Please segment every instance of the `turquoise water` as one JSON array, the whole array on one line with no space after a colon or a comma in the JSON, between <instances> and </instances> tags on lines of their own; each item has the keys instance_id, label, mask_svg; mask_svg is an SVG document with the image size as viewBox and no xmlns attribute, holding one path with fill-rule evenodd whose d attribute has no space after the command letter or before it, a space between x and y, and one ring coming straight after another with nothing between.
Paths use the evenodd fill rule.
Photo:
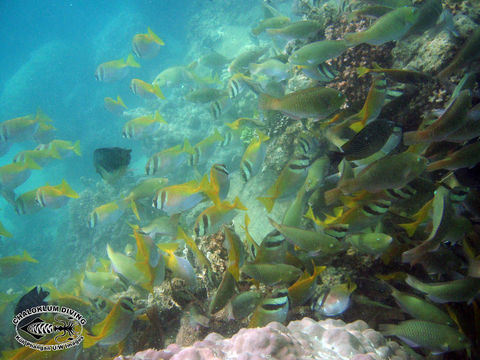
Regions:
<instances>
[{"instance_id":1,"label":"turquoise water","mask_svg":"<svg viewBox=\"0 0 480 360\"><path fill-rule=\"evenodd\" d=\"M478 141L478 125L472 125L474 136L458 142L448 135L411 134L434 121L448 116L441 115L451 102L464 105L452 118L478 120L478 51L474 50L445 77L439 75L470 38L478 42L480 10L473 2L429 1L442 17L414 35L408 32L409 17L359 40L346 33L358 33L375 24L375 16L353 15L367 3L362 1L163 0L159 1L0 1L0 113L0 123L42 110L57 130L49 138L80 142L81 154L52 160L16 188L1 187L0 222L13 237L1 236L0 242L0 327L0 351L17 348L11 323L13 310L20 297L36 285L63 293L55 302L77 308L87 319L87 329L104 319L120 297L131 297L138 315L158 306L159 322L135 320L126 344L126 354L174 342L181 316L190 316L199 338L212 331L233 333L250 322L246 319L227 321L231 314L210 315L210 327L199 327L201 316L193 315L192 303L205 315L211 302L226 302L237 293L253 288L266 303L284 287L291 287L304 271L313 281L310 295L288 295L301 303L288 305L271 319L283 322L307 315L320 319L330 312L348 322L361 318L378 331L378 324L396 322L413 317L402 313L376 275L382 274L397 288L421 296L422 290L409 288L400 273L407 273L427 282L456 280L460 278L478 279L478 214L475 201L479 188L477 159L470 153L468 167L431 169L426 166ZM60 184L64 179L79 196L58 208L38 208L34 214L18 215L11 199L41 186ZM113 182L104 181L93 165L93 151L110 146L132 149L129 167ZM136 218L131 201L122 201L136 185L154 176L168 178L168 186L183 184L197 195L183 202L178 220L176 206L165 204L177 195L165 185L134 201L141 219ZM263 27L269 12L289 17L286 21L315 20L319 28L306 36L294 35L292 40L282 40L262 30L256 36L251 29ZM146 241L148 272L132 233L132 226L144 227L156 218L169 215L173 234ZM138 63L119 81L98 81L94 75L101 64L129 57ZM152 59L133 55L132 40L136 34L146 34L149 27L164 43ZM469 319L480 314L462 298L452 306L456 324L471 340L479 333ZM380 67L420 71L421 80L402 82L386 75L358 77L360 67L374 68L376 62ZM145 167L152 155L175 146L173 166L147 177ZM17 152L34 149L40 142L31 134L25 139L8 142L9 150L0 157L0 167L11 163ZM84 286L85 271L113 274L102 293L90 297ZM136 78L159 87L165 98L144 98L131 92L130 80ZM131 120L144 116L153 118L156 112L167 122L142 132L136 123L133 136L125 128ZM227 197L215 187L210 172L214 164L224 164L229 174ZM309 43L330 40L333 47L308 55L305 63L291 54ZM333 289L342 296L340 310L316 310L315 303ZM15 261L15 275L1 274L3 258L26 252L38 263ZM137 268L125 275L106 252L107 244L117 253L126 254ZM422 259L405 263L406 252L433 237L437 242ZM282 248L271 253L258 246L274 227L282 233ZM102 224L93 211L116 200L123 207L113 219ZM389 120L389 125L352 145L350 141L362 126ZM94 359L117 354L106 345L85 349L79 359ZM103 99L121 97L127 108L120 116L106 110ZM242 271L242 264L289 263L281 270ZM213 297L222 279L228 275L236 288L220 299ZM168 320L171 325L158 345L146 333ZM201 250L184 251L176 220ZM224 56L224 63L209 69L203 57L213 51ZM181 66L183 78L161 82L161 72ZM258 52L242 67L235 67L240 54L253 49ZM335 188L340 195L362 194L359 198L337 197L329 204L324 194ZM155 244L176 241L181 250L159 252ZM374 244L356 243L363 235L381 233ZM373 152L378 158L367 160L363 154L375 147L380 136L388 137ZM271 59L278 62L260 71L249 65ZM373 163L374 177L361 179L363 166ZM224 233L223 224L232 224L240 242ZM167 262L166 278L157 282L160 272L159 258ZM403 225L424 216L412 233ZM172 278L197 283L186 290ZM204 101L194 91L206 89L208 99ZM342 157L352 161L352 179ZM256 315L253 326L262 326L266 320ZM153 286L137 279L153 275ZM377 314L382 304L396 310ZM348 301L351 293L369 301ZM468 194L454 202L455 190ZM234 127L236 118L253 119ZM206 256L213 269L206 270L202 254ZM250 277L264 284L258 291ZM224 167L216 168L217 176L222 180ZM404 193L394 196L385 191L393 189ZM464 86L461 81L466 73L471 73ZM246 213L252 222L246 232ZM425 1L412 8L415 15ZM478 341L474 341L474 357L478 352ZM401 133L412 132L406 142ZM321 79L311 74L321 70ZM338 114L339 120L326 123Z\"/></svg>"}]
</instances>

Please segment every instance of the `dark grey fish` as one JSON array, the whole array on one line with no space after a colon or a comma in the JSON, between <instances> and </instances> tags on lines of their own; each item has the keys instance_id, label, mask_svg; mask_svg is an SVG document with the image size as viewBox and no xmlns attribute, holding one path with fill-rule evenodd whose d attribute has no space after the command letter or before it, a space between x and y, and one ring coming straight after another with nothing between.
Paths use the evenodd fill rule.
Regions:
<instances>
[{"instance_id":1,"label":"dark grey fish","mask_svg":"<svg viewBox=\"0 0 480 360\"><path fill-rule=\"evenodd\" d=\"M94 151L93 158L94 166L97 172L104 180L109 182L116 179L124 174L130 162L131 158L131 149L125 149L117 147L112 147L110 148L99 148Z\"/></svg>"},{"instance_id":2,"label":"dark grey fish","mask_svg":"<svg viewBox=\"0 0 480 360\"><path fill-rule=\"evenodd\" d=\"M23 311L37 306L47 305L49 304L43 300L49 295L49 292L44 290L40 287L36 286L26 294L20 298L15 308L14 312L15 316Z\"/></svg>"}]
</instances>

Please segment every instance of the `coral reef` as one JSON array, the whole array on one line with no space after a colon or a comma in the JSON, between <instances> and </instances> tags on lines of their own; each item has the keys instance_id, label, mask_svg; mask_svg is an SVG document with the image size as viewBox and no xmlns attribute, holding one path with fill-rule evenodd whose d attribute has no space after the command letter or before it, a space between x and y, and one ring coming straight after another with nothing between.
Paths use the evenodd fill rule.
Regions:
<instances>
[{"instance_id":1,"label":"coral reef","mask_svg":"<svg viewBox=\"0 0 480 360\"><path fill-rule=\"evenodd\" d=\"M366 323L360 320L347 324L340 320L327 320L317 322L309 318L305 318L299 321L293 321L286 327L277 322L273 322L262 328L242 329L229 340L216 333L211 333L202 341L197 342L191 347L181 347L175 343L160 351L149 349L132 356L118 356L114 360L170 360L195 359L200 360L215 359L219 360L226 359L259 360L263 359L294 360L318 359L359 360L375 360L388 359L392 360L413 359L410 355L395 342L385 339L380 333L370 329Z\"/></svg>"}]
</instances>

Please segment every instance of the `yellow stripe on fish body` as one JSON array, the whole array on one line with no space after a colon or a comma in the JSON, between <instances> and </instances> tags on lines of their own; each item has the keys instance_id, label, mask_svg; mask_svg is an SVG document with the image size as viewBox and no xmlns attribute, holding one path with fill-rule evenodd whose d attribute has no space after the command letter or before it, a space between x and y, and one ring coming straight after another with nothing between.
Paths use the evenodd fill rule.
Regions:
<instances>
[{"instance_id":1,"label":"yellow stripe on fish body","mask_svg":"<svg viewBox=\"0 0 480 360\"><path fill-rule=\"evenodd\" d=\"M260 131L256 129L256 137L253 137L249 145L245 151L241 159L240 168L242 176L245 182L247 182L259 171L265 157L266 145L264 143L270 139L267 135Z\"/></svg>"},{"instance_id":2,"label":"yellow stripe on fish body","mask_svg":"<svg viewBox=\"0 0 480 360\"><path fill-rule=\"evenodd\" d=\"M121 275L125 278L130 282L134 284L140 285L144 285L149 283L150 279L145 267L139 266L138 267L139 263L135 260L121 253L114 252L108 243L107 246L107 255L111 262L114 272Z\"/></svg>"},{"instance_id":3,"label":"yellow stripe on fish body","mask_svg":"<svg viewBox=\"0 0 480 360\"><path fill-rule=\"evenodd\" d=\"M124 126L122 132L123 137L131 139L136 139L144 137L151 136L158 131L161 124L168 124L159 113L157 110L153 116L149 115L136 118L128 121Z\"/></svg>"},{"instance_id":4,"label":"yellow stripe on fish body","mask_svg":"<svg viewBox=\"0 0 480 360\"><path fill-rule=\"evenodd\" d=\"M261 94L259 98L259 109L264 110L276 110L281 112L288 116L299 120L305 118L310 118L316 121L323 119L331 115L341 107L345 101L345 96L337 90L332 88L313 87L290 93L280 98L276 98L266 94Z\"/></svg>"},{"instance_id":5,"label":"yellow stripe on fish body","mask_svg":"<svg viewBox=\"0 0 480 360\"><path fill-rule=\"evenodd\" d=\"M193 147L194 152L190 155L189 162L189 166L195 166L199 164L201 160L207 159L213 150L214 149L213 145L217 144L216 143L224 141L224 137L219 133L218 129L215 129L213 134L209 136L202 140Z\"/></svg>"},{"instance_id":6,"label":"yellow stripe on fish body","mask_svg":"<svg viewBox=\"0 0 480 360\"><path fill-rule=\"evenodd\" d=\"M45 207L54 208L58 208L66 204L69 198L79 198L79 196L70 186L67 182L63 179L61 184L54 186L47 185L38 188L36 192L36 200L40 206Z\"/></svg>"},{"instance_id":7,"label":"yellow stripe on fish body","mask_svg":"<svg viewBox=\"0 0 480 360\"><path fill-rule=\"evenodd\" d=\"M132 42L132 49L136 56L140 58L146 59L150 59L156 56L159 51L161 46L166 45L161 38L159 38L148 26L148 32L145 34L137 34L133 37Z\"/></svg>"},{"instance_id":8,"label":"yellow stripe on fish body","mask_svg":"<svg viewBox=\"0 0 480 360\"><path fill-rule=\"evenodd\" d=\"M202 211L195 222L194 229L197 236L202 236L211 234L216 232L220 229L221 225L228 223L235 217L236 213L235 209L244 210L248 210L240 201L237 196L232 204L227 201L224 201L216 205L214 205Z\"/></svg>"},{"instance_id":9,"label":"yellow stripe on fish body","mask_svg":"<svg viewBox=\"0 0 480 360\"><path fill-rule=\"evenodd\" d=\"M173 272L173 276L184 280L189 287L195 285L196 281L196 274L194 269L190 263L187 259L176 256L174 252L178 247L178 243L169 244L165 243L156 244L158 248L166 253L165 257L166 267Z\"/></svg>"},{"instance_id":10,"label":"yellow stripe on fish body","mask_svg":"<svg viewBox=\"0 0 480 360\"><path fill-rule=\"evenodd\" d=\"M21 163L13 163L0 166L0 184L6 189L13 189L19 186L25 182L29 178L31 174L31 170L36 169L41 169L41 167L32 160L28 158L25 162Z\"/></svg>"},{"instance_id":11,"label":"yellow stripe on fish body","mask_svg":"<svg viewBox=\"0 0 480 360\"><path fill-rule=\"evenodd\" d=\"M248 325L249 328L262 327L271 322L276 321L282 323L286 320L288 312L289 305L288 296L288 289L281 289L274 291L270 297L265 299L258 305L253 314Z\"/></svg>"},{"instance_id":12,"label":"yellow stripe on fish body","mask_svg":"<svg viewBox=\"0 0 480 360\"><path fill-rule=\"evenodd\" d=\"M50 150L54 151L59 154L63 158L75 153L78 157L82 155L80 145L80 141L78 140L74 143L70 141L64 140L55 139L46 144L41 144L37 146L36 150L41 150L45 148L45 147Z\"/></svg>"},{"instance_id":13,"label":"yellow stripe on fish body","mask_svg":"<svg viewBox=\"0 0 480 360\"><path fill-rule=\"evenodd\" d=\"M102 223L109 223L114 222L124 213L125 206L123 201L119 202L120 201L113 201L108 203L107 203L97 207L90 213L89 218L88 226L91 228L95 228L97 226Z\"/></svg>"},{"instance_id":14,"label":"yellow stripe on fish body","mask_svg":"<svg viewBox=\"0 0 480 360\"><path fill-rule=\"evenodd\" d=\"M379 115L385 102L386 94L386 88L387 84L384 75L378 77L373 81L364 104L361 110L357 115L361 120L349 126L351 129L358 133L361 130L370 122L376 119Z\"/></svg>"},{"instance_id":15,"label":"yellow stripe on fish body","mask_svg":"<svg viewBox=\"0 0 480 360\"><path fill-rule=\"evenodd\" d=\"M165 212L170 215L182 212L190 209L205 199L204 193L208 187L208 178L204 177L200 183L194 180L183 184L172 185L159 190L153 199L152 206Z\"/></svg>"},{"instance_id":16,"label":"yellow stripe on fish body","mask_svg":"<svg viewBox=\"0 0 480 360\"><path fill-rule=\"evenodd\" d=\"M269 196L265 197L256 197L266 208L267 212L271 212L272 209L276 200L286 198L296 193L301 185L303 184L307 176L309 167L311 162L309 158L305 156L295 158L289 161L282 170L276 181L267 191Z\"/></svg>"},{"instance_id":17,"label":"yellow stripe on fish body","mask_svg":"<svg viewBox=\"0 0 480 360\"><path fill-rule=\"evenodd\" d=\"M135 317L132 300L128 298L121 298L114 306L106 318L92 328L93 335L85 334L85 338L83 342L83 347L87 348L91 347L97 343L101 345L115 345L124 340L129 333L133 324Z\"/></svg>"},{"instance_id":18,"label":"yellow stripe on fish body","mask_svg":"<svg viewBox=\"0 0 480 360\"><path fill-rule=\"evenodd\" d=\"M177 238L184 240L186 244L192 251L196 256L200 264L207 267L211 272L211 266L210 262L198 247L193 239L185 233L185 232L179 225L177 228Z\"/></svg>"},{"instance_id":19,"label":"yellow stripe on fish body","mask_svg":"<svg viewBox=\"0 0 480 360\"><path fill-rule=\"evenodd\" d=\"M361 32L346 34L344 37L347 42L352 46L353 46L363 43L367 43L371 45L380 45L393 40L399 40L410 30L417 18L418 10L413 7L404 6L393 10L384 15L378 19L366 30Z\"/></svg>"},{"instance_id":20,"label":"yellow stripe on fish body","mask_svg":"<svg viewBox=\"0 0 480 360\"><path fill-rule=\"evenodd\" d=\"M165 97L158 85L152 85L142 80L138 79L131 79L130 87L133 93L147 100L165 99Z\"/></svg>"},{"instance_id":21,"label":"yellow stripe on fish body","mask_svg":"<svg viewBox=\"0 0 480 360\"><path fill-rule=\"evenodd\" d=\"M177 166L181 165L182 162L186 160L187 154L180 144L173 147L163 150L152 155L148 160L146 164L145 171L147 175L153 175L160 171L165 174L173 170ZM184 141L191 147L187 140Z\"/></svg>"},{"instance_id":22,"label":"yellow stripe on fish body","mask_svg":"<svg viewBox=\"0 0 480 360\"><path fill-rule=\"evenodd\" d=\"M41 150L28 150L22 151L15 155L12 162L17 162L21 163L26 161L27 158L31 159L34 162L41 166L45 166L50 162L55 159L62 159L58 153L55 149L43 149Z\"/></svg>"},{"instance_id":23,"label":"yellow stripe on fish body","mask_svg":"<svg viewBox=\"0 0 480 360\"><path fill-rule=\"evenodd\" d=\"M0 142L18 142L30 139L34 135L38 128L40 124L39 120L31 115L6 120L0 123Z\"/></svg>"},{"instance_id":24,"label":"yellow stripe on fish body","mask_svg":"<svg viewBox=\"0 0 480 360\"><path fill-rule=\"evenodd\" d=\"M104 105L107 110L112 113L119 116L123 114L124 110L128 108L127 107L119 95L116 100L110 97L105 97L104 100Z\"/></svg>"},{"instance_id":25,"label":"yellow stripe on fish body","mask_svg":"<svg viewBox=\"0 0 480 360\"><path fill-rule=\"evenodd\" d=\"M311 276L306 270L297 281L288 288L288 295L291 302L292 306L301 305L305 304L314 294L316 286L316 280L319 274L325 270L327 266L314 266L314 271Z\"/></svg>"},{"instance_id":26,"label":"yellow stripe on fish body","mask_svg":"<svg viewBox=\"0 0 480 360\"><path fill-rule=\"evenodd\" d=\"M98 66L95 72L95 77L97 81L106 82L110 82L120 80L127 76L130 70L130 67L135 67L137 68L141 66L134 60L133 54L129 54L126 61L122 57L122 59L115 60L103 63Z\"/></svg>"}]
</instances>

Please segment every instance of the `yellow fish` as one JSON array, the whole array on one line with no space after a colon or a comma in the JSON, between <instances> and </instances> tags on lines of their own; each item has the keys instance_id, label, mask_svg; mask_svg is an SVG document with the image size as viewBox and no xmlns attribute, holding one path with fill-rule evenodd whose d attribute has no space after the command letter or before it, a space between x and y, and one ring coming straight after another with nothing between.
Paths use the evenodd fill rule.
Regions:
<instances>
[{"instance_id":1,"label":"yellow fish","mask_svg":"<svg viewBox=\"0 0 480 360\"><path fill-rule=\"evenodd\" d=\"M55 137L55 131L57 130L53 125L42 122L41 122L36 132L34 133L33 138L37 143L42 144L46 143L54 139Z\"/></svg>"},{"instance_id":2,"label":"yellow fish","mask_svg":"<svg viewBox=\"0 0 480 360\"><path fill-rule=\"evenodd\" d=\"M137 200L148 198L152 198L158 190L166 186L168 182L168 178L150 178L145 180L144 180L134 187L130 192L123 200L126 202L130 203L132 210L138 219L140 220L140 218L136 204Z\"/></svg>"},{"instance_id":3,"label":"yellow fish","mask_svg":"<svg viewBox=\"0 0 480 360\"><path fill-rule=\"evenodd\" d=\"M0 167L0 184L2 188L9 189L13 189L23 184L30 177L32 169L41 169L41 167L30 159L26 159L24 163L13 163L5 165Z\"/></svg>"},{"instance_id":4,"label":"yellow fish","mask_svg":"<svg viewBox=\"0 0 480 360\"><path fill-rule=\"evenodd\" d=\"M56 139L51 141L47 144L42 144L37 146L36 150L40 150L47 149L53 151L57 153L63 158L69 157L70 155L74 154L78 156L82 156L80 145L80 141L78 140L74 143L67 140L62 140Z\"/></svg>"},{"instance_id":5,"label":"yellow fish","mask_svg":"<svg viewBox=\"0 0 480 360\"><path fill-rule=\"evenodd\" d=\"M164 174L174 170L174 169L182 164L187 158L187 151L191 152L194 150L188 150L193 148L186 139L184 144L183 150L180 144L153 154L148 160L145 169L146 175L153 175L160 171Z\"/></svg>"},{"instance_id":6,"label":"yellow fish","mask_svg":"<svg viewBox=\"0 0 480 360\"><path fill-rule=\"evenodd\" d=\"M36 192L36 201L43 207L47 207L56 209L62 207L67 203L70 198L79 198L79 196L70 186L67 182L63 179L61 184L54 186L49 185L43 186L38 188Z\"/></svg>"},{"instance_id":7,"label":"yellow fish","mask_svg":"<svg viewBox=\"0 0 480 360\"><path fill-rule=\"evenodd\" d=\"M37 188L32 190L24 193L19 196L15 199L15 210L18 215L22 215L35 213L41 210L42 208L36 200L36 196Z\"/></svg>"},{"instance_id":8,"label":"yellow fish","mask_svg":"<svg viewBox=\"0 0 480 360\"><path fill-rule=\"evenodd\" d=\"M37 164L41 166L45 166L53 160L56 159L61 159L61 157L55 149L51 149L43 148L44 149L28 150L22 151L16 154L13 159L13 162L18 163L24 163L28 159L30 159Z\"/></svg>"},{"instance_id":9,"label":"yellow fish","mask_svg":"<svg viewBox=\"0 0 480 360\"><path fill-rule=\"evenodd\" d=\"M236 209L243 210L248 210L240 201L238 197L236 197L233 203L226 201L221 202L208 208L201 212L196 221L194 227L197 236L202 236L211 234L217 232L223 224L230 223L235 216L237 212L235 211Z\"/></svg>"},{"instance_id":10,"label":"yellow fish","mask_svg":"<svg viewBox=\"0 0 480 360\"><path fill-rule=\"evenodd\" d=\"M13 236L4 226L0 221L0 236L5 237L13 237Z\"/></svg>"},{"instance_id":11,"label":"yellow fish","mask_svg":"<svg viewBox=\"0 0 480 360\"><path fill-rule=\"evenodd\" d=\"M156 56L160 50L160 46L166 45L161 38L159 38L148 26L148 32L144 34L137 34L133 37L132 44L132 48L134 53L137 57L146 59L150 59Z\"/></svg>"},{"instance_id":12,"label":"yellow fish","mask_svg":"<svg viewBox=\"0 0 480 360\"><path fill-rule=\"evenodd\" d=\"M142 80L138 79L131 79L130 87L133 93L147 100L165 99L165 97L162 92L158 85L152 85Z\"/></svg>"},{"instance_id":13,"label":"yellow fish","mask_svg":"<svg viewBox=\"0 0 480 360\"><path fill-rule=\"evenodd\" d=\"M89 216L89 221L88 225L90 228L94 228L101 223L110 223L114 222L120 218L123 213L125 209L126 204L122 201L113 201L100 206L99 206L92 211Z\"/></svg>"},{"instance_id":14,"label":"yellow fish","mask_svg":"<svg viewBox=\"0 0 480 360\"><path fill-rule=\"evenodd\" d=\"M95 72L95 77L97 81L106 82L110 82L120 80L127 76L129 72L131 67L139 68L140 66L135 60L132 54L129 54L126 61L122 57L122 59L115 60L103 63L98 66Z\"/></svg>"},{"instance_id":15,"label":"yellow fish","mask_svg":"<svg viewBox=\"0 0 480 360\"><path fill-rule=\"evenodd\" d=\"M256 134L257 136L253 138L244 153L241 160L240 168L242 176L245 182L247 182L259 171L265 157L266 147L265 142L270 139L267 135L257 129Z\"/></svg>"},{"instance_id":16,"label":"yellow fish","mask_svg":"<svg viewBox=\"0 0 480 360\"><path fill-rule=\"evenodd\" d=\"M85 338L83 342L83 348L89 348L97 343L101 345L115 345L122 341L130 332L135 316L132 300L129 298L121 298L114 306L104 320L94 326L92 330L93 335L85 334Z\"/></svg>"},{"instance_id":17,"label":"yellow fish","mask_svg":"<svg viewBox=\"0 0 480 360\"><path fill-rule=\"evenodd\" d=\"M37 263L39 262L31 257L24 249L23 255L8 256L0 258L0 277L5 278L12 277L16 275L23 270L23 267L26 262Z\"/></svg>"},{"instance_id":18,"label":"yellow fish","mask_svg":"<svg viewBox=\"0 0 480 360\"><path fill-rule=\"evenodd\" d=\"M129 121L124 125L122 135L123 133L123 137L131 139L137 139L146 137L154 135L158 131L161 124L168 124L159 113L157 110L153 116L149 115L136 118Z\"/></svg>"},{"instance_id":19,"label":"yellow fish","mask_svg":"<svg viewBox=\"0 0 480 360\"><path fill-rule=\"evenodd\" d=\"M187 286L193 286L196 282L196 275L195 271L190 262L186 259L175 255L174 252L178 247L179 243L161 243L156 246L166 253L165 258L166 267L173 273L173 277L176 277L184 280Z\"/></svg>"},{"instance_id":20,"label":"yellow fish","mask_svg":"<svg viewBox=\"0 0 480 360\"><path fill-rule=\"evenodd\" d=\"M37 130L40 123L37 118L35 118L31 115L24 116L7 120L0 123L0 142L19 142L31 139Z\"/></svg>"},{"instance_id":21,"label":"yellow fish","mask_svg":"<svg viewBox=\"0 0 480 360\"><path fill-rule=\"evenodd\" d=\"M200 183L194 180L183 184L172 185L159 190L153 199L152 206L156 208L164 211L169 215L177 214L192 208L205 199L204 191L209 188L208 180L205 176Z\"/></svg>"},{"instance_id":22,"label":"yellow fish","mask_svg":"<svg viewBox=\"0 0 480 360\"><path fill-rule=\"evenodd\" d=\"M104 100L104 105L107 110L112 113L119 116L123 115L124 110L128 108L127 107L119 95L116 100L110 97L105 97Z\"/></svg>"}]
</instances>

